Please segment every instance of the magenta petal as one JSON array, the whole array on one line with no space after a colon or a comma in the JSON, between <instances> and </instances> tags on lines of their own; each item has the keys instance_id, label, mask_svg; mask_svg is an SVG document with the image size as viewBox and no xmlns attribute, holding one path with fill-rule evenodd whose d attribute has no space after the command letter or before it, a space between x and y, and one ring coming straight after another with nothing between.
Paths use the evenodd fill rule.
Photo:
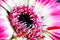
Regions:
<instances>
[{"instance_id":1,"label":"magenta petal","mask_svg":"<svg viewBox=\"0 0 60 40\"><path fill-rule=\"evenodd\" d=\"M46 29L52 32L51 33L50 37L54 40L60 40L60 31L59 33L60 29L60 26L52 26L54 27L50 27Z\"/></svg>"},{"instance_id":2,"label":"magenta petal","mask_svg":"<svg viewBox=\"0 0 60 40\"><path fill-rule=\"evenodd\" d=\"M9 35L5 35L7 34L3 32L7 29L3 27L5 26L1 26L0 24L0 38L5 38Z\"/></svg>"},{"instance_id":3,"label":"magenta petal","mask_svg":"<svg viewBox=\"0 0 60 40\"><path fill-rule=\"evenodd\" d=\"M6 13L3 9L3 8L0 7L0 40L9 40L11 37L13 33L13 31L8 20ZM2 12L3 11L5 12Z\"/></svg>"},{"instance_id":4,"label":"magenta petal","mask_svg":"<svg viewBox=\"0 0 60 40\"><path fill-rule=\"evenodd\" d=\"M57 31L58 32L53 32L56 36L60 37L60 33Z\"/></svg>"},{"instance_id":5,"label":"magenta petal","mask_svg":"<svg viewBox=\"0 0 60 40\"><path fill-rule=\"evenodd\" d=\"M4 39L5 40L6 39L7 40L7 37L9 36L5 31L7 30L7 26L6 28L4 24L3 26L0 19L0 38L1 40Z\"/></svg>"},{"instance_id":6,"label":"magenta petal","mask_svg":"<svg viewBox=\"0 0 60 40\"><path fill-rule=\"evenodd\" d=\"M51 38L54 40L60 40L60 36L55 36L57 35L52 34Z\"/></svg>"},{"instance_id":7,"label":"magenta petal","mask_svg":"<svg viewBox=\"0 0 60 40\"><path fill-rule=\"evenodd\" d=\"M56 0L35 0L38 2L44 5L48 5L46 4L50 5L56 2Z\"/></svg>"},{"instance_id":8,"label":"magenta petal","mask_svg":"<svg viewBox=\"0 0 60 40\"><path fill-rule=\"evenodd\" d=\"M7 25L6 26L7 22L6 23L6 25L4 20L1 20L1 16L0 18L0 39L3 40L9 40L10 39L12 35L12 30L10 34L11 27L10 29ZM3 19L3 18L2 17L2 19Z\"/></svg>"},{"instance_id":9,"label":"magenta petal","mask_svg":"<svg viewBox=\"0 0 60 40\"><path fill-rule=\"evenodd\" d=\"M53 21L53 26L60 26L60 9L54 9L52 13L51 12L51 16ZM58 8L58 7L57 6L57 8Z\"/></svg>"},{"instance_id":10,"label":"magenta petal","mask_svg":"<svg viewBox=\"0 0 60 40\"><path fill-rule=\"evenodd\" d=\"M51 34L49 35L52 39L53 40L60 40L60 3L56 3L52 5L51 6L52 11L50 15L52 19L51 18L52 22L51 24L53 24L51 26L47 28L47 31L52 32L47 34Z\"/></svg>"},{"instance_id":11,"label":"magenta petal","mask_svg":"<svg viewBox=\"0 0 60 40\"><path fill-rule=\"evenodd\" d=\"M53 30L60 29L60 26L55 26L51 27L48 27L47 30Z\"/></svg>"}]
</instances>

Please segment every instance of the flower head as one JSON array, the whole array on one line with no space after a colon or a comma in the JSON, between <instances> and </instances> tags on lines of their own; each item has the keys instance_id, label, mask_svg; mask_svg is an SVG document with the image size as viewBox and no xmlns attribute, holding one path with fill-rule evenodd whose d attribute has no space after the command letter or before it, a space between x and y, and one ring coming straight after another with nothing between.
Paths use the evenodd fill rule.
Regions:
<instances>
[{"instance_id":1,"label":"flower head","mask_svg":"<svg viewBox=\"0 0 60 40\"><path fill-rule=\"evenodd\" d=\"M41 23L40 19L41 20L40 16L37 16L39 15L33 12L33 8L29 8L25 6L20 6L22 7L18 6L20 7L16 7L10 12L8 17L9 17L11 24L14 30L17 34L19 36L20 36L29 32L30 30L31 32L29 35L33 32L31 31L34 30L36 31L32 31L36 33L38 30L39 36L42 29L41 25L42 27Z\"/></svg>"},{"instance_id":2,"label":"flower head","mask_svg":"<svg viewBox=\"0 0 60 40\"><path fill-rule=\"evenodd\" d=\"M5 22L5 21L3 21L1 20L2 23L1 26L0 24L1 29L2 27L1 32L3 31L3 33L5 29L6 30L11 29L12 31L12 33L10 32L12 36L11 37L9 33L9 36L11 39L11 40L14 39L18 40L20 40L15 38L19 38L21 37L25 38L23 37L28 38L25 40L37 40L41 39L42 40L42 39L47 40L48 37L49 39L50 40L59 40L60 38L59 34L60 36L60 32L58 32L60 29L60 10L59 6L60 8L60 3L57 2L57 0L32 0L34 1L30 0L17 0L19 1L15 0L1 0L0 3L0 7L3 8L1 11L4 11L6 12L2 14L2 12L0 14L3 15L4 15L4 17L6 17L7 20L6 20L7 24L10 26L7 27L7 25L5 26L5 24L3 24L3 22ZM6 36L3 37L6 37L8 37L8 33L7 32ZM3 18L1 18L4 20L6 19ZM4 26L3 27L2 24L4 25ZM3 38L2 35L1 38ZM0 16L2 17L3 17L3 16ZM6 38L6 40L8 39ZM10 39L9 39L7 40L10 40Z\"/></svg>"}]
</instances>

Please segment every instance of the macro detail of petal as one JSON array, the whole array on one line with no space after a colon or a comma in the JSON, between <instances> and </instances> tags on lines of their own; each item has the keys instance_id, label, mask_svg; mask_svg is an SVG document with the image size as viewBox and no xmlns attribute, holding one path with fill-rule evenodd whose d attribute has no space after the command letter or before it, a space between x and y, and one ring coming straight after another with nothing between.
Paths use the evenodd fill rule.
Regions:
<instances>
[{"instance_id":1,"label":"macro detail of petal","mask_svg":"<svg viewBox=\"0 0 60 40\"><path fill-rule=\"evenodd\" d=\"M11 37L13 33L12 29L8 20L6 15L6 11L1 7L0 8L0 40L9 40ZM2 12L3 11L5 12Z\"/></svg>"},{"instance_id":2,"label":"macro detail of petal","mask_svg":"<svg viewBox=\"0 0 60 40\"><path fill-rule=\"evenodd\" d=\"M50 36L52 40L60 40L60 33L52 31L53 32L49 32L52 34L48 36ZM57 31L58 31L58 30L57 29Z\"/></svg>"},{"instance_id":3,"label":"macro detail of petal","mask_svg":"<svg viewBox=\"0 0 60 40\"><path fill-rule=\"evenodd\" d=\"M60 29L60 26L55 26L47 28L47 30L51 30Z\"/></svg>"},{"instance_id":4,"label":"macro detail of petal","mask_svg":"<svg viewBox=\"0 0 60 40\"><path fill-rule=\"evenodd\" d=\"M15 0L14 1L14 3L17 5L25 5L25 6L29 5L29 2L28 4L29 0L17 0L19 1Z\"/></svg>"},{"instance_id":5,"label":"macro detail of petal","mask_svg":"<svg viewBox=\"0 0 60 40\"><path fill-rule=\"evenodd\" d=\"M47 4L51 4L57 1L55 0L36 0L36 1L45 5Z\"/></svg>"}]
</instances>

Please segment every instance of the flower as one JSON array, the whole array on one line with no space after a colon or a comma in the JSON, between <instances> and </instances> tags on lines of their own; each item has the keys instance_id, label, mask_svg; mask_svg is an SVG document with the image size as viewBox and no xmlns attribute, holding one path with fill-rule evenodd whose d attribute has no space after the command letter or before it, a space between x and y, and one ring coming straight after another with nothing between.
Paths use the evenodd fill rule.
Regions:
<instances>
[{"instance_id":1,"label":"flower","mask_svg":"<svg viewBox=\"0 0 60 40\"><path fill-rule=\"evenodd\" d=\"M0 35L1 39L6 40L12 40L16 39L17 40L22 40L20 39L21 37L26 39L27 40L40 40L38 39L43 40L48 40L46 39L51 40L60 40L60 31L59 33L60 29L60 10L59 6L60 8L60 3L58 2L56 1L58 0L32 0L34 1L30 0L17 0L19 1L15 0L1 0L0 3L0 9L1 7L0 12L1 10L0 16L3 18L0 18L0 22L2 23L0 26L1 30L0 28L1 32L0 34L3 35L1 34L2 32L4 36L5 37L1 36ZM5 23L6 21L6 25Z\"/></svg>"}]
</instances>

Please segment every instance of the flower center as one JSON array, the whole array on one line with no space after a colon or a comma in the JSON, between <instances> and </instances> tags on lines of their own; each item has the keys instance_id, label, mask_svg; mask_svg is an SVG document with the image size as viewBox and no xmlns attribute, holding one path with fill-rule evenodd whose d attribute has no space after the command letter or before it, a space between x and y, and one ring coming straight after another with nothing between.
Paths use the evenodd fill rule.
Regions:
<instances>
[{"instance_id":1,"label":"flower center","mask_svg":"<svg viewBox=\"0 0 60 40\"><path fill-rule=\"evenodd\" d=\"M23 22L25 26L26 25L28 27L32 28L33 20L30 20L34 18L29 16L32 16L27 13L26 14L22 12L19 16L18 20L22 22L22 24Z\"/></svg>"},{"instance_id":2,"label":"flower center","mask_svg":"<svg viewBox=\"0 0 60 40\"><path fill-rule=\"evenodd\" d=\"M20 7L22 6L17 6L19 7L14 7L14 9L10 12L8 16L13 29L14 29L14 30L18 36L26 35L27 31L28 33L30 29L31 30L29 34L31 33L32 34L34 32L35 35L36 30L38 34L36 35L40 34L42 27L41 26L40 19L40 15L38 18L38 14L37 14L34 12L32 7L30 8L27 6L28 7L24 6ZM33 30L34 31L32 31L32 30ZM29 35L28 34L28 36L29 36Z\"/></svg>"}]
</instances>

